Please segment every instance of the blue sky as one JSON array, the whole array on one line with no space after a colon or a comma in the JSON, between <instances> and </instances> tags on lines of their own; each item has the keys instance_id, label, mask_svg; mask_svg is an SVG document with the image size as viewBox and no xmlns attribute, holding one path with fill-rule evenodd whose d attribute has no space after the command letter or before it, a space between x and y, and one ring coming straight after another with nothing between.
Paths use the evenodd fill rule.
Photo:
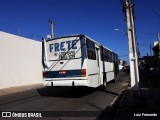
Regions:
<instances>
[{"instance_id":1,"label":"blue sky","mask_svg":"<svg viewBox=\"0 0 160 120\"><path fill-rule=\"evenodd\" d=\"M123 33L113 30L117 27L125 32L127 27L124 14L121 7L120 0L13 0L0 0L0 31L8 32L14 34L33 39L40 41L42 37L46 38L45 37L52 32L49 27L48 19L52 19L56 22L55 29L56 27L55 33L55 37L71 34L76 34L83 33L109 48L118 54L122 60L128 61L128 39ZM140 45L139 45L141 56L147 55L147 52L150 56L150 45L154 41L158 39L157 33L160 32L160 0L134 0L135 6L135 17L136 17L135 21L137 36L137 40Z\"/></svg>"}]
</instances>

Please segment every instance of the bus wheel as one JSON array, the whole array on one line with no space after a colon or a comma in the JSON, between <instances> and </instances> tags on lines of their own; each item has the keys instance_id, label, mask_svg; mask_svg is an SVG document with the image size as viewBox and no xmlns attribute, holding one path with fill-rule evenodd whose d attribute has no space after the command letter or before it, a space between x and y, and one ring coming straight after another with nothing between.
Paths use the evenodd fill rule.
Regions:
<instances>
[{"instance_id":1,"label":"bus wheel","mask_svg":"<svg viewBox=\"0 0 160 120\"><path fill-rule=\"evenodd\" d=\"M115 74L115 78L113 79L113 83L116 83L117 79L117 74Z\"/></svg>"},{"instance_id":2,"label":"bus wheel","mask_svg":"<svg viewBox=\"0 0 160 120\"><path fill-rule=\"evenodd\" d=\"M107 86L106 77L104 74L103 86L102 84L102 90L105 91L107 90Z\"/></svg>"},{"instance_id":3,"label":"bus wheel","mask_svg":"<svg viewBox=\"0 0 160 120\"><path fill-rule=\"evenodd\" d=\"M113 80L113 83L117 83L115 82L117 81L115 77Z\"/></svg>"},{"instance_id":4,"label":"bus wheel","mask_svg":"<svg viewBox=\"0 0 160 120\"><path fill-rule=\"evenodd\" d=\"M106 91L107 89L107 82L105 80L103 83L103 91Z\"/></svg>"}]
</instances>

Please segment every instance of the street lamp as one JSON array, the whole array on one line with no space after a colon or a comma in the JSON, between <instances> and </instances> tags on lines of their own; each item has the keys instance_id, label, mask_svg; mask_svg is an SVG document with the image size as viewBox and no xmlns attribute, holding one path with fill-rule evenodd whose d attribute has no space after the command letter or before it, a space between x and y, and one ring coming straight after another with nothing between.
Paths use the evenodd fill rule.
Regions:
<instances>
[{"instance_id":1,"label":"street lamp","mask_svg":"<svg viewBox=\"0 0 160 120\"><path fill-rule=\"evenodd\" d=\"M138 95L140 95L139 85L138 84L139 80L139 76L138 63L136 49L136 45L132 43L131 42L130 35L131 37L130 29L128 29L129 33L128 35L128 32L124 32L123 30L119 29L114 29L115 31L119 31L123 33L124 35L128 36L129 44L129 52L130 66L131 83L132 91L132 95L136 93L133 93L133 91L136 92L138 91Z\"/></svg>"},{"instance_id":2,"label":"street lamp","mask_svg":"<svg viewBox=\"0 0 160 120\"><path fill-rule=\"evenodd\" d=\"M117 28L113 30L118 31L119 31L126 35L127 35L127 32L122 31L124 30L118 29Z\"/></svg>"}]
</instances>

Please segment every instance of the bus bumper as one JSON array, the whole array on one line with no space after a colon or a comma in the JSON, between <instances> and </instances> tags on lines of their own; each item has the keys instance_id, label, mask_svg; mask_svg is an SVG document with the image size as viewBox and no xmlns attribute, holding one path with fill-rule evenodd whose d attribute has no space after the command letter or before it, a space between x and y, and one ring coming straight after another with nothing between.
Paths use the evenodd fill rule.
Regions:
<instances>
[{"instance_id":1,"label":"bus bumper","mask_svg":"<svg viewBox=\"0 0 160 120\"><path fill-rule=\"evenodd\" d=\"M79 80L80 79L76 80L77 79L73 80L75 79L65 80L55 80L51 79L53 80L45 79L43 83L45 87L46 86L88 86L87 79L83 79Z\"/></svg>"}]
</instances>

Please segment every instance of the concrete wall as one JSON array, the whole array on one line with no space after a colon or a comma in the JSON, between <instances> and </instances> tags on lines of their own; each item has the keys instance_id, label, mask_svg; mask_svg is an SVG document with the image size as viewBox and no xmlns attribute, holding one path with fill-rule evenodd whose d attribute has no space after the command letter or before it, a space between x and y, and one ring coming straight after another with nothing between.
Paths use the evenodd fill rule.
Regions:
<instances>
[{"instance_id":1,"label":"concrete wall","mask_svg":"<svg viewBox=\"0 0 160 120\"><path fill-rule=\"evenodd\" d=\"M36 41L22 37L10 34L3 32L0 31L0 89L10 87L20 86L34 84L42 83L42 77L41 50L41 42Z\"/></svg>"}]
</instances>

